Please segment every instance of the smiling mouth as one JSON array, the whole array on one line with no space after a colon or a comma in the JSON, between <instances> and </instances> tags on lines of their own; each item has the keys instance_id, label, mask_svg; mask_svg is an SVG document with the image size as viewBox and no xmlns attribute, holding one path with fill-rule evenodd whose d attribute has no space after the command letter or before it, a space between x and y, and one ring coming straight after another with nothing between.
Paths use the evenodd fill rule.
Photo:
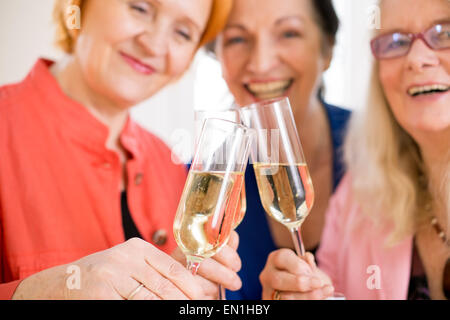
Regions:
<instances>
[{"instance_id":1,"label":"smiling mouth","mask_svg":"<svg viewBox=\"0 0 450 320\"><path fill-rule=\"evenodd\" d=\"M420 86L413 87L408 90L408 94L412 97L416 97L422 95L430 95L438 93L444 93L449 91L450 90L450 86L439 84L434 85Z\"/></svg>"},{"instance_id":2,"label":"smiling mouth","mask_svg":"<svg viewBox=\"0 0 450 320\"><path fill-rule=\"evenodd\" d=\"M151 66L150 66L131 56L122 52L120 52L120 54L124 60L128 63L129 66L137 72L146 75L150 75L154 73L155 69Z\"/></svg>"},{"instance_id":3,"label":"smiling mouth","mask_svg":"<svg viewBox=\"0 0 450 320\"><path fill-rule=\"evenodd\" d=\"M252 83L244 84L245 89L252 95L258 99L264 100L276 98L286 95L286 93L291 87L294 81L293 78L289 80L274 81L268 82Z\"/></svg>"}]
</instances>

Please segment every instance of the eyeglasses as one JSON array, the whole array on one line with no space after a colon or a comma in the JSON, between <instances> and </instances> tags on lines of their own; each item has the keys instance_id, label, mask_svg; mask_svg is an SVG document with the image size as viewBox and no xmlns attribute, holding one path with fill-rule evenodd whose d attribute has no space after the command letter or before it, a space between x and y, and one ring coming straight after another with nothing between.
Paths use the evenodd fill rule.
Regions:
<instances>
[{"instance_id":1,"label":"eyeglasses","mask_svg":"<svg viewBox=\"0 0 450 320\"><path fill-rule=\"evenodd\" d=\"M408 54L415 40L420 39L432 50L450 49L450 21L433 25L432 27L421 33L407 33L395 32L378 36L371 41L371 46L372 52L376 59L380 60L389 59L400 57Z\"/></svg>"}]
</instances>

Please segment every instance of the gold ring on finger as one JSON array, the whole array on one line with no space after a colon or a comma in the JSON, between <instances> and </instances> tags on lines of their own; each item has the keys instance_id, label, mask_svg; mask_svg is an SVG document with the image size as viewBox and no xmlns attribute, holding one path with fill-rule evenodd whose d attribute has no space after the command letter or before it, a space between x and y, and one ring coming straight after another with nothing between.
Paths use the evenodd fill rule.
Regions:
<instances>
[{"instance_id":1,"label":"gold ring on finger","mask_svg":"<svg viewBox=\"0 0 450 320\"><path fill-rule=\"evenodd\" d=\"M277 290L274 290L273 294L272 295L272 300L281 300L281 292Z\"/></svg>"},{"instance_id":2,"label":"gold ring on finger","mask_svg":"<svg viewBox=\"0 0 450 320\"><path fill-rule=\"evenodd\" d=\"M133 292L131 292L127 299L128 300L132 300L135 295L145 286L141 283Z\"/></svg>"}]
</instances>

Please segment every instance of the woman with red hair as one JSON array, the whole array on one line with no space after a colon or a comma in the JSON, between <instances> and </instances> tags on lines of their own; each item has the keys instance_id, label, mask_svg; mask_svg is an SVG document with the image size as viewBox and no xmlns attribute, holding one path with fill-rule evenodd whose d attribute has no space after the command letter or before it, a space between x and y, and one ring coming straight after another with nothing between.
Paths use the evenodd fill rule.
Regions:
<instances>
[{"instance_id":1,"label":"woman with red hair","mask_svg":"<svg viewBox=\"0 0 450 320\"><path fill-rule=\"evenodd\" d=\"M58 0L55 5L55 16L58 27L58 44L68 55L60 61L38 60L32 70L22 82L0 88L0 152L2 156L0 167L0 299L193 299L213 297L217 293L216 282L234 290L240 287L240 281L236 273L241 264L235 249L238 236L216 257L205 262L199 272L202 277L193 277L171 254L177 246L170 232L186 175L184 166L172 163L170 150L163 142L134 123L129 116L129 108L156 94L163 87L179 78L188 68L198 48L216 35L224 24L231 6L231 1L217 0L183 1L129 0L64 1ZM74 5L81 9L81 29L72 29L67 23Z\"/></svg>"}]
</instances>

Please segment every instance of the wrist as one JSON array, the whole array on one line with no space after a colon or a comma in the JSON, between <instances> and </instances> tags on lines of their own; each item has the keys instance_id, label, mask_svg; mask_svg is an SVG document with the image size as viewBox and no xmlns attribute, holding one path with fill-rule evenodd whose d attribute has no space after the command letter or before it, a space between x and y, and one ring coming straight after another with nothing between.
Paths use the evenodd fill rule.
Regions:
<instances>
[{"instance_id":1,"label":"wrist","mask_svg":"<svg viewBox=\"0 0 450 320\"><path fill-rule=\"evenodd\" d=\"M32 275L24 279L20 282L12 296L12 300L33 300L56 299L64 299L65 287L65 280L67 276L64 271L64 266L59 266L47 269Z\"/></svg>"}]
</instances>

